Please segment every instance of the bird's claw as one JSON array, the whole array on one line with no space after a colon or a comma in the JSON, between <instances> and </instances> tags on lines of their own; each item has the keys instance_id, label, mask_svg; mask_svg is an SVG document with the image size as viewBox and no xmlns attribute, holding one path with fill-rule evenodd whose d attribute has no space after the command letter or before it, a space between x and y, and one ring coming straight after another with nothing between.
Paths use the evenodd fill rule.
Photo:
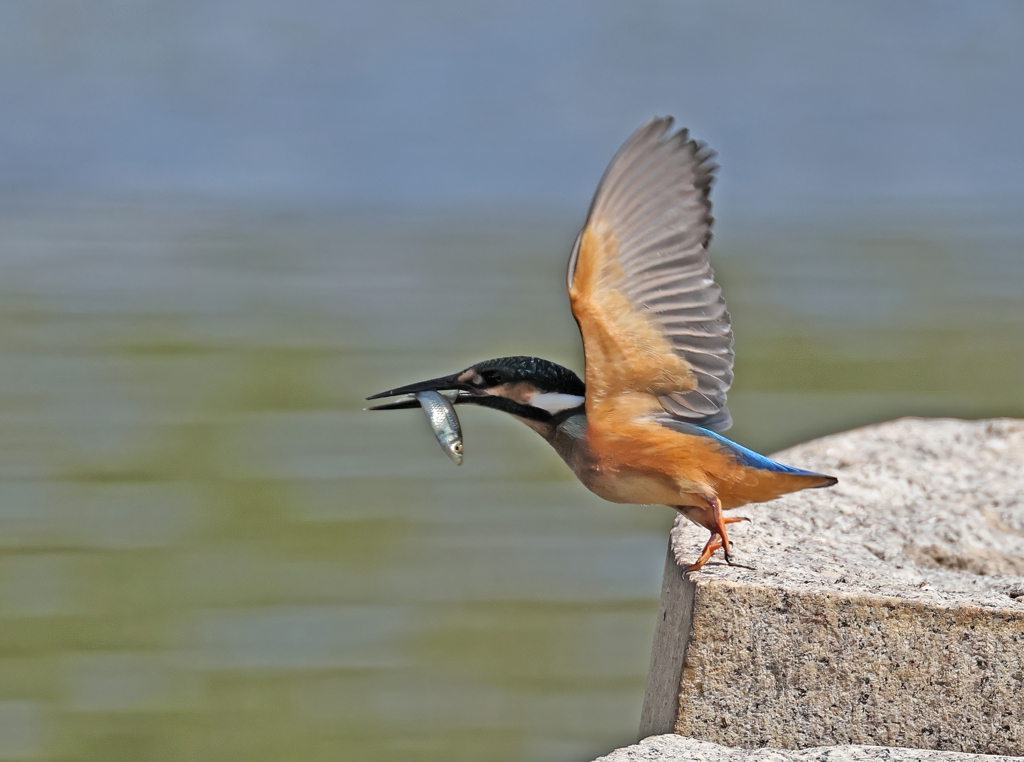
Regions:
<instances>
[{"instance_id":1,"label":"bird's claw","mask_svg":"<svg viewBox=\"0 0 1024 762\"><path fill-rule=\"evenodd\" d=\"M713 533L706 544L698 560L684 569L684 573L694 572L700 570L711 557L715 551L723 547L721 538L717 533Z\"/></svg>"},{"instance_id":2,"label":"bird's claw","mask_svg":"<svg viewBox=\"0 0 1024 762\"><path fill-rule=\"evenodd\" d=\"M727 565L750 569L753 568L733 562L731 554L731 544L725 529L725 525L745 521L751 521L750 517L724 517L722 513L721 502L716 496L707 500L712 513L710 530L711 536L705 546L699 558L685 569L684 574L700 570L718 549L722 549Z\"/></svg>"}]
</instances>

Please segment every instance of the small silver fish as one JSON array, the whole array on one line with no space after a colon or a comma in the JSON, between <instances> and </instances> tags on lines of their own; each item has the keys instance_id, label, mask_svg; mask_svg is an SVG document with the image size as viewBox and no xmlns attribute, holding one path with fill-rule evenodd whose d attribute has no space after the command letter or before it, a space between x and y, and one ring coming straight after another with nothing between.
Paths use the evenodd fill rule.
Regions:
<instances>
[{"instance_id":1,"label":"small silver fish","mask_svg":"<svg viewBox=\"0 0 1024 762\"><path fill-rule=\"evenodd\" d=\"M435 391L422 391L414 395L426 414L429 422L437 440L448 457L457 465L461 465L463 461L463 443L460 423L453 405L447 398Z\"/></svg>"}]
</instances>

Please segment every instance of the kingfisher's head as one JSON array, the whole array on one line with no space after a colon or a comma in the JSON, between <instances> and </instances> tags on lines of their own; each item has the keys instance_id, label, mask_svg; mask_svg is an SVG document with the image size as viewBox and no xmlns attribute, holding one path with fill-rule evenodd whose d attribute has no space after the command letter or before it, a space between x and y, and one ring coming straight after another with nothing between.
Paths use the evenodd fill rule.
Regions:
<instances>
[{"instance_id":1,"label":"kingfisher's head","mask_svg":"<svg viewBox=\"0 0 1024 762\"><path fill-rule=\"evenodd\" d=\"M457 404L475 404L502 410L519 418L539 431L555 425L569 415L582 410L585 389L583 381L572 371L549 361L534 357L515 356L493 359L475 364L457 373L392 389L366 398L371 399L413 394L423 391L456 391L459 395L453 400ZM377 406L370 409L393 409L419 406L415 400L403 400Z\"/></svg>"}]
</instances>

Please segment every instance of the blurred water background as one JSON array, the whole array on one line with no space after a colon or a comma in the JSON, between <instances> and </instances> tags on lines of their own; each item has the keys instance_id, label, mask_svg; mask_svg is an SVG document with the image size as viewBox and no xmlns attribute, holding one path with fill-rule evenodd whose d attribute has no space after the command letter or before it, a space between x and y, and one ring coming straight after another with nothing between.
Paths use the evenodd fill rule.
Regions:
<instances>
[{"instance_id":1,"label":"blurred water background","mask_svg":"<svg viewBox=\"0 0 1024 762\"><path fill-rule=\"evenodd\" d=\"M582 370L580 345L564 291L564 260L604 165L628 133L653 114L672 113L721 152L712 256L734 317L738 348L731 437L762 451L896 415L1024 416L1024 119L1024 10L1018 3L580 2L129 2L35 0L0 4L0 760L125 760L586 760L635 739L670 515L664 508L614 506L589 495L532 431L490 410L463 409L467 462L456 469L437 448L419 412L362 413L365 395L506 354L535 354Z\"/></svg>"}]
</instances>

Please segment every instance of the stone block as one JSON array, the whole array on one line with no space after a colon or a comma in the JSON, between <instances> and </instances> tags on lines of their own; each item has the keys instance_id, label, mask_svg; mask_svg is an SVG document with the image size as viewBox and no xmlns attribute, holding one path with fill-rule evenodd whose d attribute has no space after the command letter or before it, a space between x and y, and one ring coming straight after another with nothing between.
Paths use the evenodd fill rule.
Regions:
<instances>
[{"instance_id":1,"label":"stone block","mask_svg":"<svg viewBox=\"0 0 1024 762\"><path fill-rule=\"evenodd\" d=\"M685 580L680 568L697 557L708 533L682 520L673 529L641 726L641 737L670 732L731 747L799 749L852 744L1004 755L1024 754L1024 422L903 419L819 439L773 456L782 462L834 475L841 481L831 489L808 491L737 510L754 521L730 526L735 567L716 560Z\"/></svg>"}]
</instances>

